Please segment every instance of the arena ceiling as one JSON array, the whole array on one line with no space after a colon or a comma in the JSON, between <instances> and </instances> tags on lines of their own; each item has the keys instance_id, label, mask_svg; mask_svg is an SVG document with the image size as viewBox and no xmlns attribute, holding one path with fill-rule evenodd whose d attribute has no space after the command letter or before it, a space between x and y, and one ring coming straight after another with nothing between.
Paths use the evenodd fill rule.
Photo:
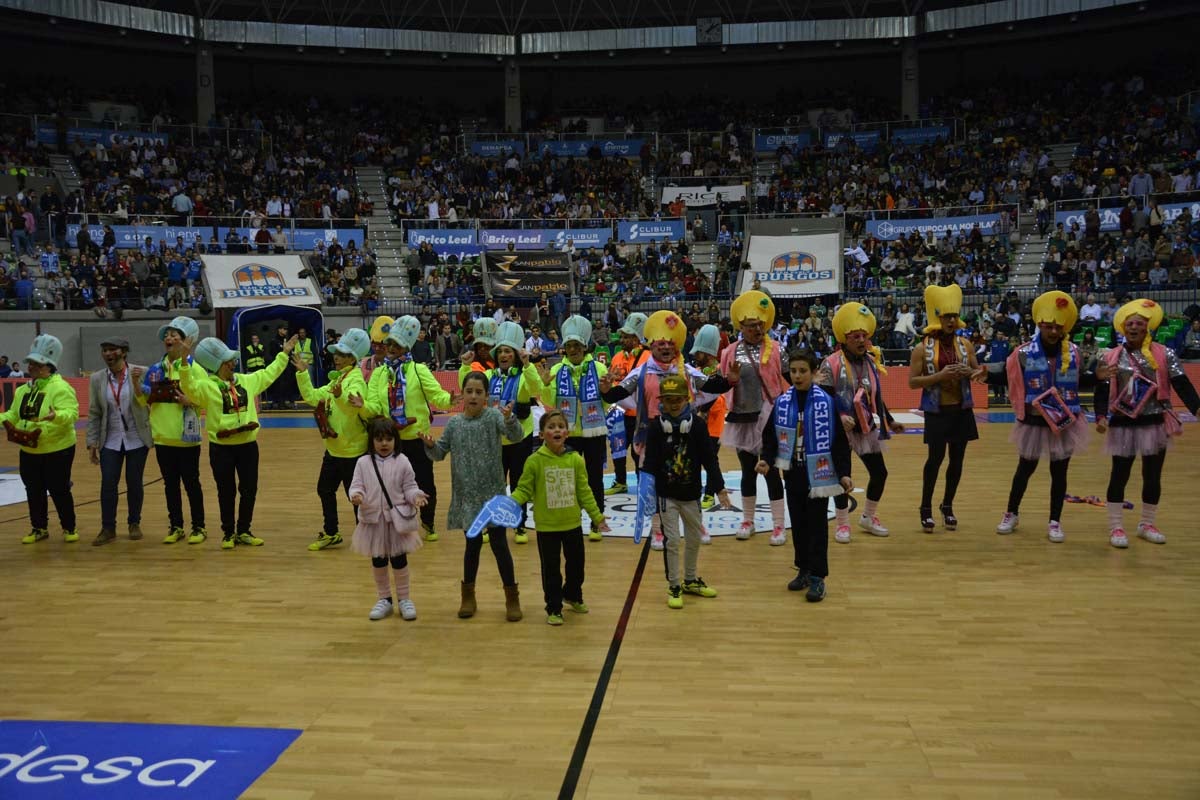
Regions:
<instances>
[{"instance_id":1,"label":"arena ceiling","mask_svg":"<svg viewBox=\"0 0 1200 800\"><path fill-rule=\"evenodd\" d=\"M134 6L197 16L203 19L242 20L299 25L367 27L513 35L536 32L694 25L699 18L719 17L725 24L780 21L908 16L971 4L947 0L707 0L124 0Z\"/></svg>"}]
</instances>

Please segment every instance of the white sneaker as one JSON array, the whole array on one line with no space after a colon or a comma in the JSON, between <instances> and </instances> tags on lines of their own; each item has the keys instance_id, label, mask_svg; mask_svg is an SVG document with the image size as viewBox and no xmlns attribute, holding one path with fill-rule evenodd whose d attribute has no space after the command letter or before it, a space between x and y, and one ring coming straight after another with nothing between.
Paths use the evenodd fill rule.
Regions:
<instances>
[{"instance_id":1,"label":"white sneaker","mask_svg":"<svg viewBox=\"0 0 1200 800\"><path fill-rule=\"evenodd\" d=\"M1056 543L1062 543L1065 539L1065 533L1058 521L1050 521L1048 528L1048 537L1051 542Z\"/></svg>"},{"instance_id":2,"label":"white sneaker","mask_svg":"<svg viewBox=\"0 0 1200 800\"><path fill-rule=\"evenodd\" d=\"M393 614L393 604L390 598L380 598L373 607L369 615L370 620L375 621L383 619Z\"/></svg>"},{"instance_id":3,"label":"white sneaker","mask_svg":"<svg viewBox=\"0 0 1200 800\"><path fill-rule=\"evenodd\" d=\"M652 530L651 549L656 551L660 551L664 550L664 536L661 530Z\"/></svg>"},{"instance_id":4,"label":"white sneaker","mask_svg":"<svg viewBox=\"0 0 1200 800\"><path fill-rule=\"evenodd\" d=\"M1110 543L1113 547L1123 549L1129 547L1129 542L1125 530L1122 528L1116 528L1111 530L1110 535Z\"/></svg>"},{"instance_id":5,"label":"white sneaker","mask_svg":"<svg viewBox=\"0 0 1200 800\"><path fill-rule=\"evenodd\" d=\"M1006 511L996 529L997 534L1011 534L1018 528L1019 522L1019 515L1007 512Z\"/></svg>"},{"instance_id":6,"label":"white sneaker","mask_svg":"<svg viewBox=\"0 0 1200 800\"><path fill-rule=\"evenodd\" d=\"M712 538L706 526L701 525L701 529L700 542L703 545L708 545L712 543Z\"/></svg>"},{"instance_id":7,"label":"white sneaker","mask_svg":"<svg viewBox=\"0 0 1200 800\"><path fill-rule=\"evenodd\" d=\"M787 540L786 531L782 526L776 526L773 530L768 543L772 546L780 546L786 544Z\"/></svg>"},{"instance_id":8,"label":"white sneaker","mask_svg":"<svg viewBox=\"0 0 1200 800\"><path fill-rule=\"evenodd\" d=\"M844 525L836 526L834 538L837 543L845 544L851 542L851 527Z\"/></svg>"},{"instance_id":9,"label":"white sneaker","mask_svg":"<svg viewBox=\"0 0 1200 800\"><path fill-rule=\"evenodd\" d=\"M1154 524L1138 522L1137 531L1137 536L1151 543L1158 544L1166 544L1166 538Z\"/></svg>"},{"instance_id":10,"label":"white sneaker","mask_svg":"<svg viewBox=\"0 0 1200 800\"><path fill-rule=\"evenodd\" d=\"M415 606L411 599L402 599L398 601L399 612L403 620L410 621L415 620L417 617Z\"/></svg>"},{"instance_id":11,"label":"white sneaker","mask_svg":"<svg viewBox=\"0 0 1200 800\"><path fill-rule=\"evenodd\" d=\"M878 516L868 516L864 514L860 516L858 524L861 529L877 537L887 537L889 534L889 530L881 524Z\"/></svg>"},{"instance_id":12,"label":"white sneaker","mask_svg":"<svg viewBox=\"0 0 1200 800\"><path fill-rule=\"evenodd\" d=\"M754 527L753 523L743 521L740 525L735 535L736 539L741 540L746 540L750 539L754 532Z\"/></svg>"}]
</instances>

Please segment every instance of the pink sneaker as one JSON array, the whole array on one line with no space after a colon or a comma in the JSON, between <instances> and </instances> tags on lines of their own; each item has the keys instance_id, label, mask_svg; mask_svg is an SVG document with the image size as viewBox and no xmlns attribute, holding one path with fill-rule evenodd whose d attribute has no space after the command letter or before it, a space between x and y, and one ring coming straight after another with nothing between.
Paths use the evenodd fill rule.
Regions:
<instances>
[{"instance_id":1,"label":"pink sneaker","mask_svg":"<svg viewBox=\"0 0 1200 800\"><path fill-rule=\"evenodd\" d=\"M743 521L739 527L735 535L738 540L746 540L750 539L754 532L754 527L753 523Z\"/></svg>"},{"instance_id":2,"label":"pink sneaker","mask_svg":"<svg viewBox=\"0 0 1200 800\"><path fill-rule=\"evenodd\" d=\"M651 549L657 551L662 551L664 548L664 535L660 529L652 529Z\"/></svg>"},{"instance_id":3,"label":"pink sneaker","mask_svg":"<svg viewBox=\"0 0 1200 800\"><path fill-rule=\"evenodd\" d=\"M877 516L868 516L864 514L860 516L858 525L861 529L877 537L887 537L889 534L889 530L883 526Z\"/></svg>"},{"instance_id":4,"label":"pink sneaker","mask_svg":"<svg viewBox=\"0 0 1200 800\"><path fill-rule=\"evenodd\" d=\"M851 528L847 525L838 525L835 531L834 538L836 542L845 544L851 542Z\"/></svg>"},{"instance_id":5,"label":"pink sneaker","mask_svg":"<svg viewBox=\"0 0 1200 800\"><path fill-rule=\"evenodd\" d=\"M1111 546L1121 549L1128 548L1129 542L1125 530L1122 528L1115 528L1110 531L1110 542Z\"/></svg>"},{"instance_id":6,"label":"pink sneaker","mask_svg":"<svg viewBox=\"0 0 1200 800\"><path fill-rule=\"evenodd\" d=\"M786 544L787 540L786 531L782 526L775 526L769 540L769 544L772 546L780 546Z\"/></svg>"},{"instance_id":7,"label":"pink sneaker","mask_svg":"<svg viewBox=\"0 0 1200 800\"><path fill-rule=\"evenodd\" d=\"M1158 544L1166 544L1166 538L1153 523L1139 523L1137 527L1137 536L1151 543Z\"/></svg>"}]
</instances>

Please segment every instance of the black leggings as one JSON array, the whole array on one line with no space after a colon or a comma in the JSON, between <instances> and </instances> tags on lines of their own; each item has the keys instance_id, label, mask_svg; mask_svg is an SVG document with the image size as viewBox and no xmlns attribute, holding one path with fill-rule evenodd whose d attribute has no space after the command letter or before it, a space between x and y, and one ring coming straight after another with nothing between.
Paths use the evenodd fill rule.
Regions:
<instances>
[{"instance_id":1,"label":"black leggings","mask_svg":"<svg viewBox=\"0 0 1200 800\"><path fill-rule=\"evenodd\" d=\"M866 492L866 498L873 502L878 502L882 496L888 476L888 472L882 453L874 452L872 453L858 454L868 472L869 480ZM849 494L842 493L835 496L835 506L839 509L844 509L848 507L850 499Z\"/></svg>"},{"instance_id":2,"label":"black leggings","mask_svg":"<svg viewBox=\"0 0 1200 800\"><path fill-rule=\"evenodd\" d=\"M715 495L717 492L717 481L720 476L716 473L710 473L705 469L705 485L703 493L707 495ZM719 437L710 436L709 439L712 452L719 453L720 443Z\"/></svg>"},{"instance_id":3,"label":"black leggings","mask_svg":"<svg viewBox=\"0 0 1200 800\"><path fill-rule=\"evenodd\" d=\"M223 535L229 537L251 531L258 484L259 450L256 441L233 445L209 444L209 459L214 481L217 485L219 511Z\"/></svg>"},{"instance_id":4,"label":"black leggings","mask_svg":"<svg viewBox=\"0 0 1200 800\"><path fill-rule=\"evenodd\" d=\"M76 446L73 444L61 450L49 453L37 454L19 451L19 473L25 487L30 518L32 527L38 529L48 529L48 494L54 503L58 518L65 532L74 532L76 528L76 515L71 487L71 472Z\"/></svg>"},{"instance_id":5,"label":"black leggings","mask_svg":"<svg viewBox=\"0 0 1200 800\"><path fill-rule=\"evenodd\" d=\"M1166 454L1165 449L1154 455L1142 457L1142 502L1146 504L1157 505L1161 496L1161 477ZM1106 497L1107 502L1115 503L1124 502L1126 484L1130 477L1135 457L1127 457L1113 456L1111 474Z\"/></svg>"},{"instance_id":6,"label":"black leggings","mask_svg":"<svg viewBox=\"0 0 1200 800\"><path fill-rule=\"evenodd\" d=\"M928 455L923 471L921 509L931 509L932 497L941 466L948 450L949 454L949 462L946 472L946 484L942 505L949 506L953 503L962 474L965 453L968 442L962 441L928 446Z\"/></svg>"},{"instance_id":7,"label":"black leggings","mask_svg":"<svg viewBox=\"0 0 1200 800\"><path fill-rule=\"evenodd\" d=\"M602 513L605 508L605 499L603 481L603 476L608 454L608 440L606 436L581 437L572 436L567 439L568 446L580 453L584 460L588 479L588 483L598 507Z\"/></svg>"},{"instance_id":8,"label":"black leggings","mask_svg":"<svg viewBox=\"0 0 1200 800\"><path fill-rule=\"evenodd\" d=\"M1067 477L1070 458L1059 460L1050 460L1051 483L1050 492L1050 521L1060 521L1067 488ZM1018 515L1021 502L1029 481L1039 465L1039 460L1020 458L1012 482L1007 508L1008 513Z\"/></svg>"},{"instance_id":9,"label":"black leggings","mask_svg":"<svg viewBox=\"0 0 1200 800\"><path fill-rule=\"evenodd\" d=\"M754 469L760 459L758 454L737 449L737 455L742 472L741 483L741 493L743 497L756 497L758 476ZM768 491L768 498L772 501L784 499L784 488L779 469L770 469L765 477Z\"/></svg>"},{"instance_id":10,"label":"black leggings","mask_svg":"<svg viewBox=\"0 0 1200 800\"><path fill-rule=\"evenodd\" d=\"M510 490L515 490L522 474L525 463L531 453L532 437L526 437L519 442L502 445L502 460L504 472L507 473ZM528 504L523 505L519 527L524 528L527 521Z\"/></svg>"},{"instance_id":11,"label":"black leggings","mask_svg":"<svg viewBox=\"0 0 1200 800\"><path fill-rule=\"evenodd\" d=\"M388 566L389 560L393 569L397 570L402 569L408 566L407 554L401 554L388 557L386 556L372 556L372 566L378 568Z\"/></svg>"},{"instance_id":12,"label":"black leggings","mask_svg":"<svg viewBox=\"0 0 1200 800\"><path fill-rule=\"evenodd\" d=\"M503 585L510 586L516 583L513 559L508 546L506 529L494 527L487 528L490 546L495 559ZM474 583L478 572L483 544L483 537L480 535L472 538L466 538L466 547L464 555L464 583Z\"/></svg>"},{"instance_id":13,"label":"black leggings","mask_svg":"<svg viewBox=\"0 0 1200 800\"><path fill-rule=\"evenodd\" d=\"M188 495L191 521L193 529L205 527L205 513L203 493L200 481L199 465L201 448L197 446L178 446L156 445L154 451L162 477L170 525L172 529L183 528L184 523L181 488L181 482Z\"/></svg>"},{"instance_id":14,"label":"black leggings","mask_svg":"<svg viewBox=\"0 0 1200 800\"><path fill-rule=\"evenodd\" d=\"M357 462L357 457L342 457L334 456L327 451L323 456L317 484L317 493L322 507L323 531L326 535L332 535L340 532L338 505L338 498L348 492ZM357 521L359 507L352 506Z\"/></svg>"},{"instance_id":15,"label":"black leggings","mask_svg":"<svg viewBox=\"0 0 1200 800\"><path fill-rule=\"evenodd\" d=\"M435 484L433 463L426 453L423 442L419 439L400 439L401 451L409 460L414 471L416 483L421 490L426 494L428 499L426 505L420 509L420 517L422 525L431 531L433 530L436 507L437 489Z\"/></svg>"}]
</instances>

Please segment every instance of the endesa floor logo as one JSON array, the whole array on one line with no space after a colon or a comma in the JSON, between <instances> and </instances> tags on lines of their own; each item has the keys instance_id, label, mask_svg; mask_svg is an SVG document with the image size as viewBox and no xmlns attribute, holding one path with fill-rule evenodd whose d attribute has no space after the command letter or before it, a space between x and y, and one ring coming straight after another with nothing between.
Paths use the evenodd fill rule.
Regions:
<instances>
[{"instance_id":1,"label":"endesa floor logo","mask_svg":"<svg viewBox=\"0 0 1200 800\"><path fill-rule=\"evenodd\" d=\"M0 799L17 800L28 798L109 798L125 800L163 797L220 800L237 798L300 736L300 730L42 721L4 721L0 721Z\"/></svg>"}]
</instances>

